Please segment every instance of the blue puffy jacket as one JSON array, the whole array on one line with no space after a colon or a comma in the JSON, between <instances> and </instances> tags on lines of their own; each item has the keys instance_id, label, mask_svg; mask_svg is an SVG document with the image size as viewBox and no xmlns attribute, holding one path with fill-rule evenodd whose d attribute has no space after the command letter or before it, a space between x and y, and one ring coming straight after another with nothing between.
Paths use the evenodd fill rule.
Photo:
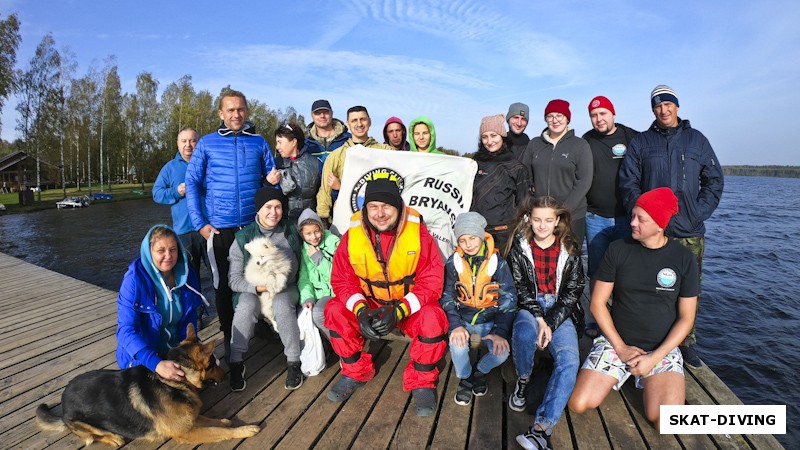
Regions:
<instances>
[{"instance_id":1,"label":"blue puffy jacket","mask_svg":"<svg viewBox=\"0 0 800 450\"><path fill-rule=\"evenodd\" d=\"M676 128L665 130L660 128L655 121L648 130L641 133L632 139L619 173L620 193L624 204L628 212L632 210L639 196L643 193L659 187L668 187L672 189L679 201L679 211L670 221L666 231L667 236L682 238L699 236L705 233L704 221L710 217L718 205L723 191L724 179L722 168L710 144L704 135L691 127L688 120L681 120Z\"/></svg>"},{"instance_id":2,"label":"blue puffy jacket","mask_svg":"<svg viewBox=\"0 0 800 450\"><path fill-rule=\"evenodd\" d=\"M116 334L117 342L116 356L119 367L123 369L139 365L143 365L153 372L162 358L158 351L162 332L163 318L157 304L159 295L156 284L144 264L151 264L151 273L156 271L149 253L149 232L142 242L141 256L130 264L122 282L118 297L118 321ZM181 314L174 328L178 331L177 342L184 339L186 335L186 328L190 322L198 330L198 308L203 305L204 299L200 292L198 275L188 267L187 258L178 239L181 257L173 269L179 294L180 305L173 309Z\"/></svg>"},{"instance_id":3,"label":"blue puffy jacket","mask_svg":"<svg viewBox=\"0 0 800 450\"><path fill-rule=\"evenodd\" d=\"M218 229L244 226L254 221L255 216L254 194L263 184L266 176L275 166L271 150L265 140L259 135L255 134L255 126L248 121L241 131L235 132L223 127L216 132L202 137L198 143L192 156L186 174L186 193L188 210L195 230L199 230L208 223ZM205 214L202 207L202 192L205 192Z\"/></svg>"},{"instance_id":4,"label":"blue puffy jacket","mask_svg":"<svg viewBox=\"0 0 800 450\"><path fill-rule=\"evenodd\" d=\"M181 196L178 191L178 186L185 181L185 176L188 165L179 152L177 152L175 158L164 165L158 175L153 187L153 198L155 202L160 204L171 205L171 211L173 222L173 228L177 234L181 235L194 231L188 210L187 203L185 196Z\"/></svg>"}]
</instances>

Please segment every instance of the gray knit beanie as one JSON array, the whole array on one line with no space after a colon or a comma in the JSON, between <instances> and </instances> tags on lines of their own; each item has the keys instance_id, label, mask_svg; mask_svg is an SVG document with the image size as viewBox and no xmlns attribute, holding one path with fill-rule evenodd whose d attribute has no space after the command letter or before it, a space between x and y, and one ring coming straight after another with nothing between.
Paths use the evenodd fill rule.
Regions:
<instances>
[{"instance_id":1,"label":"gray knit beanie","mask_svg":"<svg viewBox=\"0 0 800 450\"><path fill-rule=\"evenodd\" d=\"M483 216L476 212L465 212L457 216L454 227L454 233L457 239L464 235L469 235L476 236L483 240L485 239L485 229L487 225L487 222Z\"/></svg>"}]
</instances>

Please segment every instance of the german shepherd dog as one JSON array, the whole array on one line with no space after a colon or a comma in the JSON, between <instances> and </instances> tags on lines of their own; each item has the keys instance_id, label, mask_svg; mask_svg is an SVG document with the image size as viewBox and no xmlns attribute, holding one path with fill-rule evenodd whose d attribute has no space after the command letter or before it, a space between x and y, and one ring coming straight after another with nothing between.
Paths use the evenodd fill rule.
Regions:
<instances>
[{"instance_id":1,"label":"german shepherd dog","mask_svg":"<svg viewBox=\"0 0 800 450\"><path fill-rule=\"evenodd\" d=\"M190 324L187 328L187 337L175 348L169 350L166 359L177 362L185 374L184 381L178 382L164 379L142 365L120 371L108 370L95 370L80 375L69 382L62 395L63 417L54 416L46 404L41 404L36 410L36 422L41 430L64 431L68 429L89 444L96 441L118 447L133 439L161 440L171 438L180 443L205 443L252 437L260 431L259 425L232 427L228 419L212 419L199 415L202 405L199 390L205 381L219 383L224 377L224 372L218 365L212 352L215 346L215 341L204 344L198 342L194 327Z\"/></svg>"}]
</instances>

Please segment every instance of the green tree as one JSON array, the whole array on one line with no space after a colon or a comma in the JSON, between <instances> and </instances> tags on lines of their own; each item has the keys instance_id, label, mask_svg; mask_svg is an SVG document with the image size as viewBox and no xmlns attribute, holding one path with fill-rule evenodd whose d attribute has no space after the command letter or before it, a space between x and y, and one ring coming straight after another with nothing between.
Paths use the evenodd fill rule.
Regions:
<instances>
[{"instance_id":1,"label":"green tree","mask_svg":"<svg viewBox=\"0 0 800 450\"><path fill-rule=\"evenodd\" d=\"M15 83L15 74L14 67L16 63L16 54L21 38L19 31L19 22L16 15L12 14L5 19L0 21L0 112L3 108L7 97L13 90ZM0 117L0 132L2 129L2 122Z\"/></svg>"},{"instance_id":2,"label":"green tree","mask_svg":"<svg viewBox=\"0 0 800 450\"><path fill-rule=\"evenodd\" d=\"M47 34L37 47L34 56L30 61L28 70L20 73L17 89L21 99L16 109L20 113L17 129L23 133L27 153L36 156L36 171L37 187L41 187L41 162L44 157L46 163L53 155L54 149L59 147L53 143L58 142L57 135L60 131L59 118L63 92L60 88L61 84L61 56L55 47L55 42L51 34ZM37 198L41 201L41 189Z\"/></svg>"}]
</instances>

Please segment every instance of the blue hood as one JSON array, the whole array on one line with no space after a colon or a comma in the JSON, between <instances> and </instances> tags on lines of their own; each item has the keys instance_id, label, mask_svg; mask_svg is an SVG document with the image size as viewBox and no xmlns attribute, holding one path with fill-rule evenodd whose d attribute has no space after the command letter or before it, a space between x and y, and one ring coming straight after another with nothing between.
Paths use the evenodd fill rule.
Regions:
<instances>
[{"instance_id":1,"label":"blue hood","mask_svg":"<svg viewBox=\"0 0 800 450\"><path fill-rule=\"evenodd\" d=\"M187 284L188 276L188 261L180 239L176 237L179 253L177 262L172 270L176 283L175 288L169 288L161 273L154 264L150 248L150 238L153 231L156 227L163 227L173 230L167 225L159 224L152 227L145 236L140 247L140 255L143 266L156 287L156 307L161 315L162 319L160 330L159 349L159 354L165 354L166 350L177 346L180 341L179 337L180 333L177 326L181 319L183 311L183 306L180 300L180 288Z\"/></svg>"}]
</instances>

